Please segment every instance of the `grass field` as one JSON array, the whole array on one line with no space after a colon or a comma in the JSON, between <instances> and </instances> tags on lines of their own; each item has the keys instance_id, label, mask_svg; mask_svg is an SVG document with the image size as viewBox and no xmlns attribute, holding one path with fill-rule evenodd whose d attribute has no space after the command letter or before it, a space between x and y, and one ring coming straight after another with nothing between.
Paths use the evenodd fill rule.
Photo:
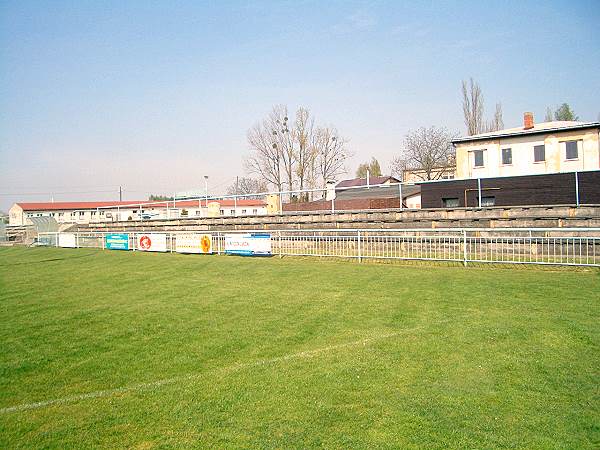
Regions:
<instances>
[{"instance_id":1,"label":"grass field","mask_svg":"<svg viewBox=\"0 0 600 450\"><path fill-rule=\"evenodd\" d=\"M185 447L304 448L600 448L600 274L599 270L554 270L362 264L314 259L251 258L100 251L91 249L1 248L0 253L0 448L181 448Z\"/></svg>"}]
</instances>

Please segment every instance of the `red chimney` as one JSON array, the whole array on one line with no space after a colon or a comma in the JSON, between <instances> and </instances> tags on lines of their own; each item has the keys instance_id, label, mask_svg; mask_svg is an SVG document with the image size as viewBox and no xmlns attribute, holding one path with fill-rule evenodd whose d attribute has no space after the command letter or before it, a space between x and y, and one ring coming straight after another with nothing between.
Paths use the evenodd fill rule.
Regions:
<instances>
[{"instance_id":1,"label":"red chimney","mask_svg":"<svg viewBox=\"0 0 600 450\"><path fill-rule=\"evenodd\" d=\"M532 129L534 126L534 120L533 113L531 112L525 112L524 115L524 128L525 130Z\"/></svg>"}]
</instances>

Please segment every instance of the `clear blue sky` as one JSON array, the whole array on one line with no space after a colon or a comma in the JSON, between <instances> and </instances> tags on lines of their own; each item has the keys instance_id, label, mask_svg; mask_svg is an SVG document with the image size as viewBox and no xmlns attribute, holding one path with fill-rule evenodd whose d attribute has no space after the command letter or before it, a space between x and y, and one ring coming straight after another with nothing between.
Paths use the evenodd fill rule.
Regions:
<instances>
[{"instance_id":1,"label":"clear blue sky","mask_svg":"<svg viewBox=\"0 0 600 450\"><path fill-rule=\"evenodd\" d=\"M238 175L244 175L241 160L248 151L245 132L276 104L308 107L320 123L335 125L350 142L349 147L356 155L347 167L353 172L360 161L376 156L386 172L408 129L437 124L464 133L460 93L461 80L472 76L481 84L489 117L496 102L502 102L506 127L521 124L523 111L530 110L542 121L546 107L568 102L582 120L598 120L600 109L600 4L596 1L533 2L521 1L452 3L440 2L220 2L132 1L104 2L82 1L67 2L0 2L0 209L6 210L13 201L56 200L114 199L119 185L123 185L126 199L145 199L150 192L165 193L203 186L202 175L208 175L212 192L221 192Z\"/></svg>"}]
</instances>

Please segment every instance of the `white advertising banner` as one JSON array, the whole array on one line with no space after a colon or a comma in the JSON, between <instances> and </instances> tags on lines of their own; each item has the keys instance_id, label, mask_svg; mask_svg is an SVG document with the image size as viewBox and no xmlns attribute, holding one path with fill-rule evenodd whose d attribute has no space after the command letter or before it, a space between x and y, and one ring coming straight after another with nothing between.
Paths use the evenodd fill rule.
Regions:
<instances>
[{"instance_id":1,"label":"white advertising banner","mask_svg":"<svg viewBox=\"0 0 600 450\"><path fill-rule=\"evenodd\" d=\"M176 252L183 253L208 254L212 253L212 236L208 234L189 233L191 234L180 234L176 235L176 244L175 248Z\"/></svg>"},{"instance_id":2,"label":"white advertising banner","mask_svg":"<svg viewBox=\"0 0 600 450\"><path fill-rule=\"evenodd\" d=\"M58 245L61 247L72 248L76 248L76 237L74 233L60 233L59 236L58 241Z\"/></svg>"},{"instance_id":3,"label":"white advertising banner","mask_svg":"<svg viewBox=\"0 0 600 450\"><path fill-rule=\"evenodd\" d=\"M136 244L137 250L144 251L163 252L167 252L167 238L166 234L162 233L150 233L148 234L138 234L136 240Z\"/></svg>"},{"instance_id":4,"label":"white advertising banner","mask_svg":"<svg viewBox=\"0 0 600 450\"><path fill-rule=\"evenodd\" d=\"M250 256L271 255L271 238L270 234L264 233L250 233L246 234L235 234L225 235L225 253L229 254Z\"/></svg>"}]
</instances>

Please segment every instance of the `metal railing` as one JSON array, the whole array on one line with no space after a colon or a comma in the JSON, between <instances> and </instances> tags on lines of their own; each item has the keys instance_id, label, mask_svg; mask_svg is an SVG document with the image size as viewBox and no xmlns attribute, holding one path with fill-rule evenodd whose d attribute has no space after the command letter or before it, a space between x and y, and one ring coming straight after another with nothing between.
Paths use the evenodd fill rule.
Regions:
<instances>
[{"instance_id":1,"label":"metal railing","mask_svg":"<svg viewBox=\"0 0 600 450\"><path fill-rule=\"evenodd\" d=\"M166 236L166 252L177 252L177 235L210 234L212 239L212 252L219 254L226 253L225 236L253 233L268 233L271 237L271 254L277 256L326 257L356 259L360 262L364 260L413 260L458 262L463 264L474 263L526 264L543 265L584 266L600 267L600 228L506 228L500 229L481 228L445 229L347 229L311 230L278 230L274 231L254 230L214 232L154 232L149 234L161 234ZM74 243L73 247L84 248L106 248L106 235L114 233L87 232L83 233L68 233ZM39 233L36 245L59 246L59 233ZM129 232L129 250L136 251L137 238L145 233Z\"/></svg>"}]
</instances>

